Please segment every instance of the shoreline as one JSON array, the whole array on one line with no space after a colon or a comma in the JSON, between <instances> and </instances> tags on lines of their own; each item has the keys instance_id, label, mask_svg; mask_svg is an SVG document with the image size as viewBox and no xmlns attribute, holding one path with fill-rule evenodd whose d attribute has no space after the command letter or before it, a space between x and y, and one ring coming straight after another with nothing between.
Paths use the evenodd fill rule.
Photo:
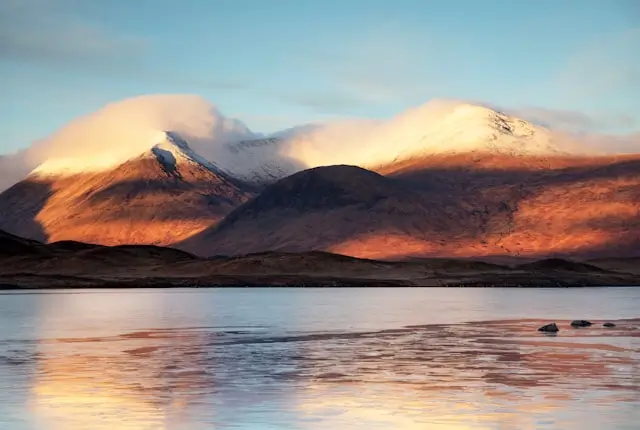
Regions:
<instances>
[{"instance_id":1,"label":"shoreline","mask_svg":"<svg viewBox=\"0 0 640 430\"><path fill-rule=\"evenodd\" d=\"M401 279L336 278L286 277L290 279L274 279L274 277L255 277L248 279L234 276L215 279L173 278L160 279L151 277L145 277L122 279L101 279L96 277L52 276L31 274L16 277L8 276L0 276L0 291L33 290L64 289L69 290L92 289L174 289L183 288L187 289L238 288L404 288L469 288L532 289L601 288L622 287L629 288L640 287L640 279L633 280L627 279L623 282L607 282L594 279L589 282L583 280L538 278L533 277L516 283L497 279L469 282L445 282L441 279L432 279L424 283L415 280Z\"/></svg>"}]
</instances>

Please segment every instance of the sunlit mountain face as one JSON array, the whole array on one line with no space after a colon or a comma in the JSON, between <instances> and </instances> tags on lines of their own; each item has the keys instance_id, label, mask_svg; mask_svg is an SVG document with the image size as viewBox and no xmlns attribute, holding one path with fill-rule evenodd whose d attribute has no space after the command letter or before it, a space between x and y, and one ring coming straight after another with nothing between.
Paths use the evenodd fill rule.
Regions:
<instances>
[{"instance_id":1,"label":"sunlit mountain face","mask_svg":"<svg viewBox=\"0 0 640 430\"><path fill-rule=\"evenodd\" d=\"M163 132L154 135L150 149L114 166L90 166L91 170L77 171L65 161L52 160L43 164L24 180L0 194L0 226L24 236L46 241L73 240L107 245L130 244L169 245L214 225L233 209L253 196L253 190L223 173L214 165L195 153L183 139L174 133Z\"/></svg>"},{"instance_id":2,"label":"sunlit mountain face","mask_svg":"<svg viewBox=\"0 0 640 430\"><path fill-rule=\"evenodd\" d=\"M559 156L555 157L514 157L502 154L476 154L424 156L379 167L376 173L354 166L327 166L296 173L264 189L259 196L234 210L219 224L203 231L181 243L186 249L203 255L236 254L274 250L294 252L322 250L364 258L383 259L401 259L415 257L517 257L540 258L555 256L586 258L605 256L629 256L637 254L640 228L639 208L640 156L592 157Z\"/></svg>"},{"instance_id":3,"label":"sunlit mountain face","mask_svg":"<svg viewBox=\"0 0 640 430\"><path fill-rule=\"evenodd\" d=\"M12 165L27 164L33 168L28 176L0 194L0 228L11 233L48 242L72 240L108 245L147 244L178 247L203 256L232 255L276 250L298 252L320 250L373 259L401 259L419 257L564 257L587 258L637 255L640 226L639 216L640 154L600 155L582 140L476 104L442 100L431 101L385 120L338 121L294 128L267 136L258 135L197 96L143 96L116 102L75 121L12 158ZM1 175L16 169L0 169Z\"/></svg>"}]
</instances>

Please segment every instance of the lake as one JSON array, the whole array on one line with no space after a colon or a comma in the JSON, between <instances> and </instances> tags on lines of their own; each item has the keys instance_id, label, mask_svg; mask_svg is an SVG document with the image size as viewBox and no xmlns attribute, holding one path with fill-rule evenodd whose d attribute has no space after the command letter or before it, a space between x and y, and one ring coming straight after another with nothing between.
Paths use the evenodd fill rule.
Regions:
<instances>
[{"instance_id":1,"label":"lake","mask_svg":"<svg viewBox=\"0 0 640 430\"><path fill-rule=\"evenodd\" d=\"M220 289L20 291L0 293L0 429L34 429L239 429L243 430L302 429L638 429L640 411L640 288L530 289L446 289L375 288L369 289ZM556 337L536 331L546 321L557 321L561 330ZM570 328L570 319L589 319L596 322L591 328ZM602 321L616 321L616 328L602 328Z\"/></svg>"}]
</instances>

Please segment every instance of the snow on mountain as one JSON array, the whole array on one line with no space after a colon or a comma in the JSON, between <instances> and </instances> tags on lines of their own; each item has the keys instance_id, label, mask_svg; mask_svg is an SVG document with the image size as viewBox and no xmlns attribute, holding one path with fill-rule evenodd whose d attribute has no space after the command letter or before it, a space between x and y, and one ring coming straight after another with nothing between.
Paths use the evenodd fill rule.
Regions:
<instances>
[{"instance_id":1,"label":"snow on mountain","mask_svg":"<svg viewBox=\"0 0 640 430\"><path fill-rule=\"evenodd\" d=\"M27 237L50 241L73 240L110 245L139 243L170 245L216 223L232 210L253 196L253 190L228 176L213 164L194 152L183 138L172 132L159 132L145 145L148 149L126 160L110 159L99 163L95 160L70 159L45 162L28 177L0 193L0 228Z\"/></svg>"},{"instance_id":2,"label":"snow on mountain","mask_svg":"<svg viewBox=\"0 0 640 430\"><path fill-rule=\"evenodd\" d=\"M187 95L155 95L137 97L110 104L91 114L73 121L49 137L31 147L27 152L26 157L29 162L37 165L32 174L41 176L74 174L85 172L96 172L110 169L150 149L157 144L161 144L168 131L190 145L192 159L198 154L209 160L213 159L218 145L255 136L247 127L238 120L227 118L216 108L200 97Z\"/></svg>"},{"instance_id":3,"label":"snow on mountain","mask_svg":"<svg viewBox=\"0 0 640 430\"><path fill-rule=\"evenodd\" d=\"M110 104L92 114L76 119L50 137L28 148L20 157L29 166L37 166L32 174L40 176L66 175L92 171L105 171L160 144L156 152L162 154L162 143L167 131L191 147L189 155L179 151L178 155L196 160L242 180L254 183L267 183L307 168L339 164L347 164L370 168L410 158L436 154L482 151L516 156L531 155L552 155L585 150L567 136L482 106L453 101L432 101L386 120L349 120L299 126L266 136L252 132L238 120L227 118L215 107L198 96L157 95L137 97Z\"/></svg>"},{"instance_id":4,"label":"snow on mountain","mask_svg":"<svg viewBox=\"0 0 640 430\"><path fill-rule=\"evenodd\" d=\"M269 183L305 169L306 165L297 160L286 155L288 142L275 137L266 137L268 138L251 139L228 143L217 148L215 158L217 163L225 173L247 182L255 184L262 184Z\"/></svg>"},{"instance_id":5,"label":"snow on mountain","mask_svg":"<svg viewBox=\"0 0 640 430\"><path fill-rule=\"evenodd\" d=\"M263 139L230 143L224 146L227 153L220 161L223 168L231 174L247 180L263 181L289 175L303 169L329 165L346 164L369 168L410 158L434 154L476 152L487 152L517 156L532 155L561 155L570 151L569 141L550 130L481 106L449 101L432 101L387 120L363 120L341 121L297 127L280 132Z\"/></svg>"},{"instance_id":6,"label":"snow on mountain","mask_svg":"<svg viewBox=\"0 0 640 430\"><path fill-rule=\"evenodd\" d=\"M185 140L175 133L169 131L158 134L157 143L151 148L151 152L166 168L175 170L179 166L185 164L194 165L201 165L216 173L220 170L215 164L207 160L193 151Z\"/></svg>"}]
</instances>

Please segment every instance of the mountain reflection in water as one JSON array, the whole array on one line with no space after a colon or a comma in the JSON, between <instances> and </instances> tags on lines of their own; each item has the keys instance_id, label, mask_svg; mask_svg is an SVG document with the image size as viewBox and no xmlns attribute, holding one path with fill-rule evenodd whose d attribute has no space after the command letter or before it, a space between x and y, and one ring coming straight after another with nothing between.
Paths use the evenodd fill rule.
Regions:
<instances>
[{"instance_id":1,"label":"mountain reflection in water","mask_svg":"<svg viewBox=\"0 0 640 430\"><path fill-rule=\"evenodd\" d=\"M468 429L485 428L524 429L552 428L611 429L635 428L640 406L640 319L616 320L617 328L563 329L560 336L546 336L535 331L543 320L525 319L439 325L434 324L384 330L346 331L315 331L276 333L264 326L213 326L127 330L124 325L117 334L106 334L96 328L82 326L82 319L77 319L73 332L82 336L56 336L5 342L0 372L3 387L11 376L25 375L27 390L24 415L0 418L0 428L23 429L211 429ZM0 395L17 409L19 401L7 393ZM557 321L561 327L568 327L568 321Z\"/></svg>"}]
</instances>

